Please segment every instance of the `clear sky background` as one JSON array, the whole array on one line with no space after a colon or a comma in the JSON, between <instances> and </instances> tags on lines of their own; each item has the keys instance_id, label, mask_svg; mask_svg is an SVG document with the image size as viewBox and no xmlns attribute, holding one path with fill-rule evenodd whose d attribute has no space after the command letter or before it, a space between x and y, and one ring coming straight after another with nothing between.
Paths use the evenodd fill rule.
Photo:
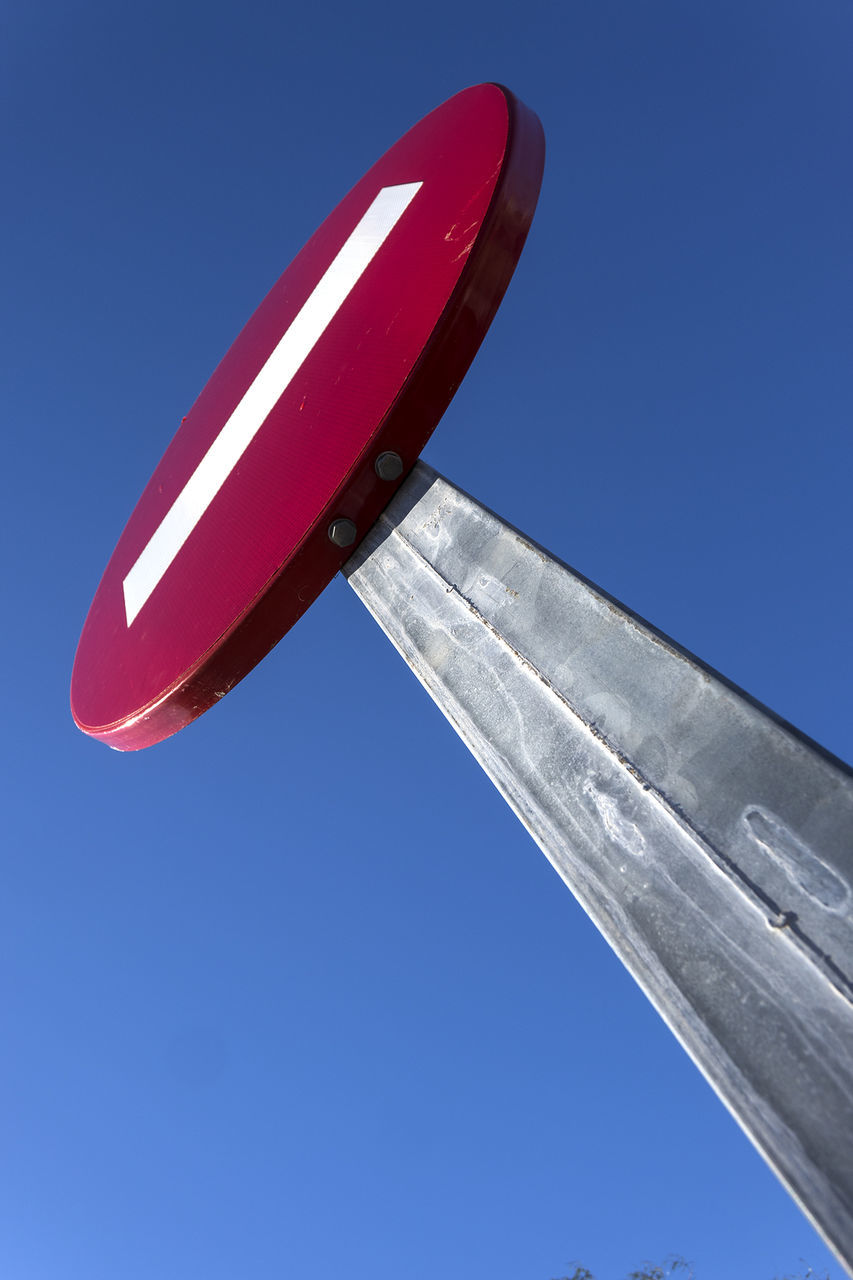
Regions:
<instances>
[{"instance_id":1,"label":"clear sky background","mask_svg":"<svg viewBox=\"0 0 853 1280\"><path fill-rule=\"evenodd\" d=\"M605 1280L676 1251L695 1261L698 1280L766 1280L810 1266L843 1273L340 577L269 658L216 709L149 752L121 756L79 734L66 708L70 669L84 614L120 530L174 430L244 321L311 232L367 167L416 120L455 91L482 80L503 81L540 114L549 144L544 187L528 246L488 339L424 455L431 464L843 758L853 758L850 667L851 402L851 6L847 0L638 0L508 4L149 3L143 6L9 0L0 16L3 327L4 788L0 910L0 1277L4 1280L472 1280L551 1280L578 1258Z\"/></svg>"}]
</instances>

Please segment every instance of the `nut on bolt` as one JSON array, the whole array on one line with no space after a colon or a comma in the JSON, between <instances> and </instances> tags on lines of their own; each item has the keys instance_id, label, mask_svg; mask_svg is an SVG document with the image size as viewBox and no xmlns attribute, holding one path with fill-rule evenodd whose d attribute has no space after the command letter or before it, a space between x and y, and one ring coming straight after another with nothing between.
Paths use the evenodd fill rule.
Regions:
<instances>
[{"instance_id":1,"label":"nut on bolt","mask_svg":"<svg viewBox=\"0 0 853 1280\"><path fill-rule=\"evenodd\" d=\"M387 481L392 481L399 478L403 470L403 463L400 455L392 451L385 451L378 456L374 465L375 472L380 479Z\"/></svg>"},{"instance_id":2,"label":"nut on bolt","mask_svg":"<svg viewBox=\"0 0 853 1280\"><path fill-rule=\"evenodd\" d=\"M328 536L332 543L341 548L346 548L353 545L357 536L357 528L354 522L347 518L336 518L329 527Z\"/></svg>"}]
</instances>

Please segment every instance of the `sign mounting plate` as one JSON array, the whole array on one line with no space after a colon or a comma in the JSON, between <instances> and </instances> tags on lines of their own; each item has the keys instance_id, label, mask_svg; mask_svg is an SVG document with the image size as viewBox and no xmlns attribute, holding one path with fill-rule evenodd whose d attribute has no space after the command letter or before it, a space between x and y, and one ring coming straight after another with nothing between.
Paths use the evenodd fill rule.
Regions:
<instances>
[{"instance_id":1,"label":"sign mounting plate","mask_svg":"<svg viewBox=\"0 0 853 1280\"><path fill-rule=\"evenodd\" d=\"M72 677L71 708L78 727L120 749L144 748L172 734L216 702L270 650L333 577L411 469L477 351L512 275L535 209L545 157L539 120L504 88L488 83L465 90L425 117L382 157L331 213L277 282L226 354L174 437L125 527L95 595L80 639Z\"/></svg>"}]
</instances>

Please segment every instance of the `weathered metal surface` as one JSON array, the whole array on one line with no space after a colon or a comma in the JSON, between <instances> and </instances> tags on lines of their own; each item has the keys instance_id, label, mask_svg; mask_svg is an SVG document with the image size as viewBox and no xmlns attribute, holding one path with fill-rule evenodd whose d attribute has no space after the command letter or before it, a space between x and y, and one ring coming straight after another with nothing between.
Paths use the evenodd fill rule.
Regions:
<instances>
[{"instance_id":1,"label":"weathered metal surface","mask_svg":"<svg viewBox=\"0 0 853 1280\"><path fill-rule=\"evenodd\" d=\"M848 1268L853 1258L853 774L843 765L427 467L420 463L343 570L347 578L751 1138Z\"/></svg>"}]
</instances>

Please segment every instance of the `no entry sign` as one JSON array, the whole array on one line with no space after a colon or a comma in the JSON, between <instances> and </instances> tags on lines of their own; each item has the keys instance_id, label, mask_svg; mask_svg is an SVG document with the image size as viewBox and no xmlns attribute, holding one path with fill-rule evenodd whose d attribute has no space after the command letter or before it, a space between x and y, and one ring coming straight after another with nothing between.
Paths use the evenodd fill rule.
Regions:
<instances>
[{"instance_id":1,"label":"no entry sign","mask_svg":"<svg viewBox=\"0 0 853 1280\"><path fill-rule=\"evenodd\" d=\"M538 118L505 89L488 83L462 92L425 117L380 159L332 212L277 282L219 365L172 441L127 523L96 593L80 639L72 677L71 710L80 729L123 750L148 746L178 730L222 697L269 651L333 577L413 465L467 369L501 300L526 238L541 183L545 144Z\"/></svg>"},{"instance_id":2,"label":"no entry sign","mask_svg":"<svg viewBox=\"0 0 853 1280\"><path fill-rule=\"evenodd\" d=\"M83 730L125 750L154 743L193 719L231 688L282 636L345 561L348 579L779 1175L848 1264L853 1257L853 1007L849 974L840 965L853 937L853 773L702 664L422 464L390 504L477 350L519 257L535 206L544 157L537 119L500 87L485 84L454 97L418 124L378 162L326 220L275 286L221 363L165 454L118 543L86 620L72 679L72 712Z\"/></svg>"}]
</instances>

